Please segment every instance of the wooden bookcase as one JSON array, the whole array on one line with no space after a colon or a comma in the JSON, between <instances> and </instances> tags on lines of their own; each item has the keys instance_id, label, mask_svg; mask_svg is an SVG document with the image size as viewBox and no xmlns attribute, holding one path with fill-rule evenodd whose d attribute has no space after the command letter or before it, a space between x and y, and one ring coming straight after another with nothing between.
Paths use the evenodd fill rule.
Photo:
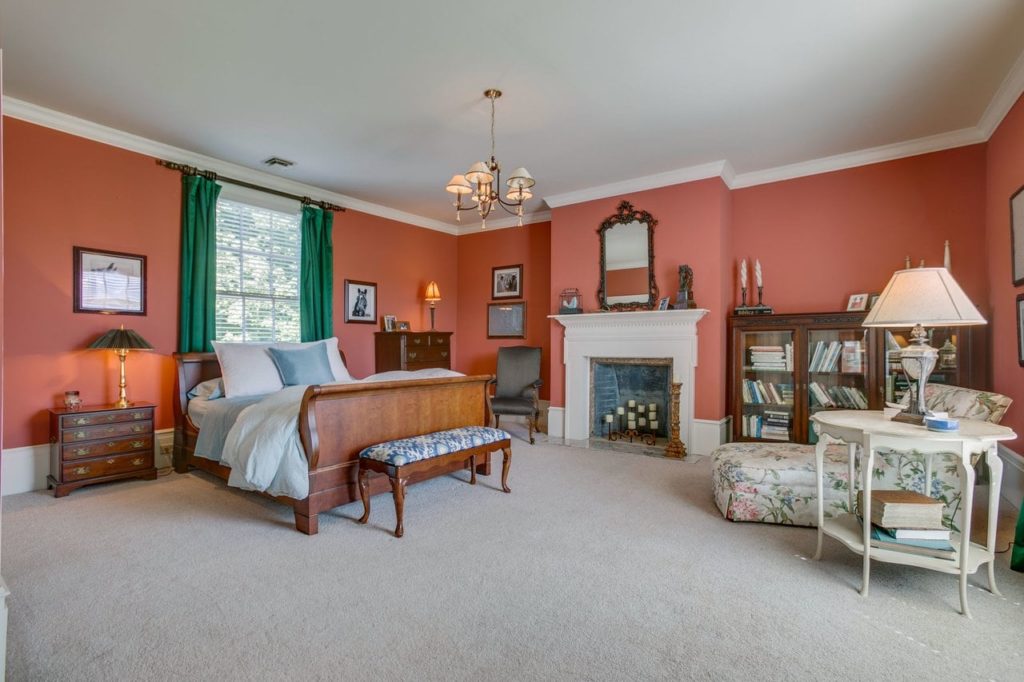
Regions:
<instances>
[{"instance_id":1,"label":"wooden bookcase","mask_svg":"<svg viewBox=\"0 0 1024 682\"><path fill-rule=\"evenodd\" d=\"M886 400L898 401L907 385L895 354L909 336L909 329L871 329L860 326L867 313L863 312L741 316L729 317L729 360L727 398L733 421L734 441L773 441L811 443L816 439L809 418L818 411L832 409L881 409ZM940 360L929 381L974 388L986 388L987 382L984 359L983 327L931 329L933 346L940 349Z\"/></svg>"}]
</instances>

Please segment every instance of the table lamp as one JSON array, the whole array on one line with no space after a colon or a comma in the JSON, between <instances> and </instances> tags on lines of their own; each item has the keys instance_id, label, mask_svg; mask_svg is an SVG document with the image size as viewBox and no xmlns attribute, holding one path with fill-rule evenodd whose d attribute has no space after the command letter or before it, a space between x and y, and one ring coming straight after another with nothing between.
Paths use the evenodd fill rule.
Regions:
<instances>
[{"instance_id":1,"label":"table lamp","mask_svg":"<svg viewBox=\"0 0 1024 682\"><path fill-rule=\"evenodd\" d=\"M125 408L131 405L126 396L125 360L129 350L153 350L152 346L134 330L126 329L122 326L118 329L110 330L90 344L89 349L97 349L114 350L118 355L120 363L119 399L114 406L118 408Z\"/></svg>"},{"instance_id":2,"label":"table lamp","mask_svg":"<svg viewBox=\"0 0 1024 682\"><path fill-rule=\"evenodd\" d=\"M924 326L963 326L985 324L985 320L945 267L925 267L896 271L861 325L867 327L912 327L910 343L900 351L901 365L909 381L917 381L917 386L907 409L894 417L895 421L922 424L925 413L924 393L929 376L936 365L938 350L930 346Z\"/></svg>"},{"instance_id":3,"label":"table lamp","mask_svg":"<svg viewBox=\"0 0 1024 682\"><path fill-rule=\"evenodd\" d=\"M436 303L441 300L439 289L436 281L430 281L428 284L426 289L425 300L430 303L431 331L435 331L435 313Z\"/></svg>"}]
</instances>

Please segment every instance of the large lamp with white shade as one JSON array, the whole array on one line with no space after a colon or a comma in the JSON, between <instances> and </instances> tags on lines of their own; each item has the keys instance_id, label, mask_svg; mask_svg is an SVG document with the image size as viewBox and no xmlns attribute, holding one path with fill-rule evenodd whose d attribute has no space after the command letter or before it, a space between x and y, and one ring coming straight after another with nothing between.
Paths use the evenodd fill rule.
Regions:
<instances>
[{"instance_id":1,"label":"large lamp with white shade","mask_svg":"<svg viewBox=\"0 0 1024 682\"><path fill-rule=\"evenodd\" d=\"M910 343L900 351L901 365L910 382L917 382L916 390L907 409L894 417L897 421L922 424L925 414L924 391L929 377L936 364L939 351L929 345L925 326L963 326L985 324L985 320L945 267L924 268L896 271L861 325L868 327L912 327Z\"/></svg>"}]
</instances>

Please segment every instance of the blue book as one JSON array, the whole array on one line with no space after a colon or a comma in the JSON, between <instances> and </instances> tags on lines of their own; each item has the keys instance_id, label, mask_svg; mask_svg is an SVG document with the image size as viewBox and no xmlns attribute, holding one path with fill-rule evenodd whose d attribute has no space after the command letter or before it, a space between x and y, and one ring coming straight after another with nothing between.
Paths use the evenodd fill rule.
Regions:
<instances>
[{"instance_id":1,"label":"blue book","mask_svg":"<svg viewBox=\"0 0 1024 682\"><path fill-rule=\"evenodd\" d=\"M953 559L955 552L953 545L947 540L898 539L886 531L872 524L871 541L871 546L879 548L910 552L916 554Z\"/></svg>"}]
</instances>

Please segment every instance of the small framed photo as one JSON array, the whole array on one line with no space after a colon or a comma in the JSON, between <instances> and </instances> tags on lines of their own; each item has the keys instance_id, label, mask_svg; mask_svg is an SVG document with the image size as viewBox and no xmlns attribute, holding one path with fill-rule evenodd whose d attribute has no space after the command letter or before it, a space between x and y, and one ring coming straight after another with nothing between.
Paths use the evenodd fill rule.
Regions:
<instances>
[{"instance_id":1,"label":"small framed photo","mask_svg":"<svg viewBox=\"0 0 1024 682\"><path fill-rule=\"evenodd\" d=\"M139 315L146 315L146 278L147 256L74 246L73 251L73 311L77 313L93 313Z\"/></svg>"},{"instance_id":2,"label":"small framed photo","mask_svg":"<svg viewBox=\"0 0 1024 682\"><path fill-rule=\"evenodd\" d=\"M1020 366L1024 367L1024 294L1019 294L1016 299L1017 314L1018 348L1018 356Z\"/></svg>"},{"instance_id":3,"label":"small framed photo","mask_svg":"<svg viewBox=\"0 0 1024 682\"><path fill-rule=\"evenodd\" d=\"M345 291L345 309L344 322L349 323L358 323L377 324L376 283L345 279L344 283Z\"/></svg>"},{"instance_id":4,"label":"small framed photo","mask_svg":"<svg viewBox=\"0 0 1024 682\"><path fill-rule=\"evenodd\" d=\"M494 303L488 304L488 338L525 338L525 302L516 302L512 303Z\"/></svg>"},{"instance_id":5,"label":"small framed photo","mask_svg":"<svg viewBox=\"0 0 1024 682\"><path fill-rule=\"evenodd\" d=\"M1024 285L1024 185L1010 197L1011 235L1012 277L1014 286Z\"/></svg>"},{"instance_id":6,"label":"small framed photo","mask_svg":"<svg viewBox=\"0 0 1024 682\"><path fill-rule=\"evenodd\" d=\"M384 315L382 319L383 323L383 331L388 332L392 332L396 330L396 315Z\"/></svg>"},{"instance_id":7,"label":"small framed photo","mask_svg":"<svg viewBox=\"0 0 1024 682\"><path fill-rule=\"evenodd\" d=\"M657 310L662 311L669 309L669 297L663 297L658 300Z\"/></svg>"},{"instance_id":8,"label":"small framed photo","mask_svg":"<svg viewBox=\"0 0 1024 682\"><path fill-rule=\"evenodd\" d=\"M410 331L411 329L409 321L397 321L395 329L397 331Z\"/></svg>"},{"instance_id":9,"label":"small framed photo","mask_svg":"<svg viewBox=\"0 0 1024 682\"><path fill-rule=\"evenodd\" d=\"M849 298L846 310L849 311L863 311L867 310L869 294L865 293L851 295Z\"/></svg>"},{"instance_id":10,"label":"small framed photo","mask_svg":"<svg viewBox=\"0 0 1024 682\"><path fill-rule=\"evenodd\" d=\"M871 310L873 308L880 296L880 294L870 294L868 303L867 310Z\"/></svg>"},{"instance_id":11,"label":"small framed photo","mask_svg":"<svg viewBox=\"0 0 1024 682\"><path fill-rule=\"evenodd\" d=\"M521 298L523 289L523 268L522 264L501 266L492 268L492 299L511 298Z\"/></svg>"}]
</instances>

